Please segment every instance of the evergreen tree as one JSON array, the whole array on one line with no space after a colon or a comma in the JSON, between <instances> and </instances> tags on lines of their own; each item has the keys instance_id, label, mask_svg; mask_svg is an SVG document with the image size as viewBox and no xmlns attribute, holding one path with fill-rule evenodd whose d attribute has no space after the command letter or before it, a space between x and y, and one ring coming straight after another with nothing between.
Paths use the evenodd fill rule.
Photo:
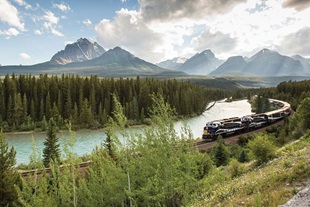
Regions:
<instances>
[{"instance_id":1,"label":"evergreen tree","mask_svg":"<svg viewBox=\"0 0 310 207\"><path fill-rule=\"evenodd\" d=\"M222 137L223 136L218 136L215 147L213 149L213 154L215 163L217 167L224 165L227 165L229 161L229 153Z\"/></svg>"},{"instance_id":2,"label":"evergreen tree","mask_svg":"<svg viewBox=\"0 0 310 207\"><path fill-rule=\"evenodd\" d=\"M22 121L23 123L27 123L28 109L27 98L26 94L24 94L23 99L22 115Z\"/></svg>"},{"instance_id":3,"label":"evergreen tree","mask_svg":"<svg viewBox=\"0 0 310 207\"><path fill-rule=\"evenodd\" d=\"M54 102L53 106L50 113L51 118L56 119L58 118L59 114L59 112L56 102Z\"/></svg>"},{"instance_id":4,"label":"evergreen tree","mask_svg":"<svg viewBox=\"0 0 310 207\"><path fill-rule=\"evenodd\" d=\"M0 134L0 199L0 206L8 207L13 206L13 204L17 199L17 193L15 189L14 185L17 184L18 179L18 175L14 167L16 163L15 157L16 153L13 147L9 150L8 149L8 145L4 136L1 129Z\"/></svg>"},{"instance_id":5,"label":"evergreen tree","mask_svg":"<svg viewBox=\"0 0 310 207\"><path fill-rule=\"evenodd\" d=\"M23 113L23 105L21 95L19 92L15 97L15 101L13 113L14 123L15 123L18 128L23 121L22 119Z\"/></svg>"},{"instance_id":6,"label":"evergreen tree","mask_svg":"<svg viewBox=\"0 0 310 207\"><path fill-rule=\"evenodd\" d=\"M30 114L31 117L33 121L36 121L37 120L36 115L36 113L34 101L35 100L31 99Z\"/></svg>"},{"instance_id":7,"label":"evergreen tree","mask_svg":"<svg viewBox=\"0 0 310 207\"><path fill-rule=\"evenodd\" d=\"M70 119L72 114L72 106L71 95L70 90L68 90L65 104L64 109L64 119Z\"/></svg>"},{"instance_id":8,"label":"evergreen tree","mask_svg":"<svg viewBox=\"0 0 310 207\"><path fill-rule=\"evenodd\" d=\"M14 121L14 107L13 100L12 96L9 96L7 108L7 117L8 123L11 127L13 125Z\"/></svg>"},{"instance_id":9,"label":"evergreen tree","mask_svg":"<svg viewBox=\"0 0 310 207\"><path fill-rule=\"evenodd\" d=\"M113 113L113 117L109 117L108 123L106 127L107 128L107 132L106 133L107 137L105 141L103 142L104 146L107 150L110 157L112 158L116 158L115 154L116 147L119 143L119 141L115 133L116 128L119 128L119 130L124 130L127 120L123 113L123 109L121 105L118 101L115 95L113 95L113 103L115 110Z\"/></svg>"},{"instance_id":10,"label":"evergreen tree","mask_svg":"<svg viewBox=\"0 0 310 207\"><path fill-rule=\"evenodd\" d=\"M48 93L46 98L45 105L45 115L48 120L51 118L51 104L50 93Z\"/></svg>"},{"instance_id":11,"label":"evergreen tree","mask_svg":"<svg viewBox=\"0 0 310 207\"><path fill-rule=\"evenodd\" d=\"M46 167L48 167L52 159L56 164L58 162L59 164L60 160L60 152L57 134L57 127L55 122L53 118L52 117L49 121L48 129L47 134L46 141L45 139L44 145L45 147L43 151L43 162Z\"/></svg>"},{"instance_id":12,"label":"evergreen tree","mask_svg":"<svg viewBox=\"0 0 310 207\"><path fill-rule=\"evenodd\" d=\"M243 163L249 161L249 158L247 152L243 149L238 159L239 162Z\"/></svg>"},{"instance_id":13,"label":"evergreen tree","mask_svg":"<svg viewBox=\"0 0 310 207\"><path fill-rule=\"evenodd\" d=\"M39 117L39 121L42 121L44 116L44 102L42 98L40 102Z\"/></svg>"}]
</instances>

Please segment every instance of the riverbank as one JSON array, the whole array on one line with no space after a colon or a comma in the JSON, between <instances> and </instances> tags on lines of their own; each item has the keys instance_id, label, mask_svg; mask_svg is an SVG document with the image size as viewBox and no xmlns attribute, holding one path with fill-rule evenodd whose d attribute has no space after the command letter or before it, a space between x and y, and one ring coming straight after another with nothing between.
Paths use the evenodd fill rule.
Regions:
<instances>
[{"instance_id":1,"label":"riverbank","mask_svg":"<svg viewBox=\"0 0 310 207\"><path fill-rule=\"evenodd\" d=\"M41 134L46 134L46 131L30 130L32 131L18 131L4 132L3 134L11 136L18 135L22 135ZM83 128L79 129L72 130L75 132L85 132L90 131L88 132L95 131L103 131L103 133L106 129L107 128L90 129L86 128ZM136 124L132 125L127 125L126 128L138 129L141 128L146 127L151 125L149 124ZM184 117L177 117L175 121L178 122L178 121L182 121L199 116L200 115L194 115L196 116ZM215 101L208 104L204 112L211 109L217 102L218 101ZM69 130L62 129L57 132L61 134L68 132L67 131ZM219 100L218 102L225 100L224 98L223 100Z\"/></svg>"}]
</instances>

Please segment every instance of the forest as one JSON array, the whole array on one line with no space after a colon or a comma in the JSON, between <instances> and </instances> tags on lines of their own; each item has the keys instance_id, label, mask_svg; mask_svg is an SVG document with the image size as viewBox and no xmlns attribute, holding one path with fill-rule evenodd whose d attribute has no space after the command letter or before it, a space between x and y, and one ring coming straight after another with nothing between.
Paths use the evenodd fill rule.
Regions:
<instances>
[{"instance_id":1,"label":"forest","mask_svg":"<svg viewBox=\"0 0 310 207\"><path fill-rule=\"evenodd\" d=\"M221 99L227 96L228 92L220 89L207 89L203 87L186 82L174 80L164 80L162 81L151 78L120 78L116 79L112 78L100 78L96 76L82 77L75 75L50 76L44 75L37 77L29 75L21 75L17 76L13 74L12 76L6 75L0 82L0 125L4 132L13 131L46 130L48 121L52 117L60 128L65 128L66 121L71 121L73 129L88 128L96 129L104 127L107 122L107 117L112 115L114 108L112 98L114 94L123 106L124 114L129 120L127 124L148 124L149 112L151 105L151 99L150 94L159 94L164 97L164 100L174 108L179 117L187 117L200 114L204 111L206 106L210 101Z\"/></svg>"}]
</instances>

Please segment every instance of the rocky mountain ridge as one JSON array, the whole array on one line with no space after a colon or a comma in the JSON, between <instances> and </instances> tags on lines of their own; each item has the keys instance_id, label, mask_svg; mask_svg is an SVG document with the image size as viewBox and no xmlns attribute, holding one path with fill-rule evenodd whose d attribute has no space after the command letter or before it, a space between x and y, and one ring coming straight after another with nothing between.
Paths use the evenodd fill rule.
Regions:
<instances>
[{"instance_id":1,"label":"rocky mountain ridge","mask_svg":"<svg viewBox=\"0 0 310 207\"><path fill-rule=\"evenodd\" d=\"M251 57L245 60L245 58L238 56L233 57L229 58L220 66L215 70L208 74L214 76L304 76L310 74L310 70L304 67L300 61L287 56L282 55L275 51L270 50L266 49L263 49Z\"/></svg>"},{"instance_id":2,"label":"rocky mountain ridge","mask_svg":"<svg viewBox=\"0 0 310 207\"><path fill-rule=\"evenodd\" d=\"M96 42L94 42L86 38L80 38L75 42L71 44L66 44L65 49L58 52L51 58L51 61L53 61L59 64L63 65L68 64L74 62L81 62L99 57L100 56L105 52L105 49Z\"/></svg>"},{"instance_id":3,"label":"rocky mountain ridge","mask_svg":"<svg viewBox=\"0 0 310 207\"><path fill-rule=\"evenodd\" d=\"M263 49L251 57L233 56L230 57L225 61L220 60L215 57L214 53L210 50L206 50L191 57L187 61L175 68L173 67L168 67L166 63L166 68L183 71L191 75L225 76L310 76L310 59L305 58L299 55L291 56L293 57L286 56L274 51L267 49ZM168 61L164 61L156 65L163 65ZM171 60L178 59L175 58Z\"/></svg>"}]
</instances>

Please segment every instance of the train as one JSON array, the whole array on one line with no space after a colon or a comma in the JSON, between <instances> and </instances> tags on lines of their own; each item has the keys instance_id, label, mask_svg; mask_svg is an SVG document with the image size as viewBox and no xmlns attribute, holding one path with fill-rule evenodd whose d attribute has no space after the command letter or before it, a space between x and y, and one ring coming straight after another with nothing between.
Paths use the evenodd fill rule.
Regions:
<instances>
[{"instance_id":1,"label":"train","mask_svg":"<svg viewBox=\"0 0 310 207\"><path fill-rule=\"evenodd\" d=\"M278 108L275 110L258 114L254 114L248 115L241 117L234 117L226 119L212 121L207 123L206 124L203 129L202 140L205 141L212 141L216 140L218 136L222 136L223 138L235 135L242 134L266 126L283 119L291 114L291 107L289 103L279 100L273 99L269 99L270 104Z\"/></svg>"}]
</instances>

